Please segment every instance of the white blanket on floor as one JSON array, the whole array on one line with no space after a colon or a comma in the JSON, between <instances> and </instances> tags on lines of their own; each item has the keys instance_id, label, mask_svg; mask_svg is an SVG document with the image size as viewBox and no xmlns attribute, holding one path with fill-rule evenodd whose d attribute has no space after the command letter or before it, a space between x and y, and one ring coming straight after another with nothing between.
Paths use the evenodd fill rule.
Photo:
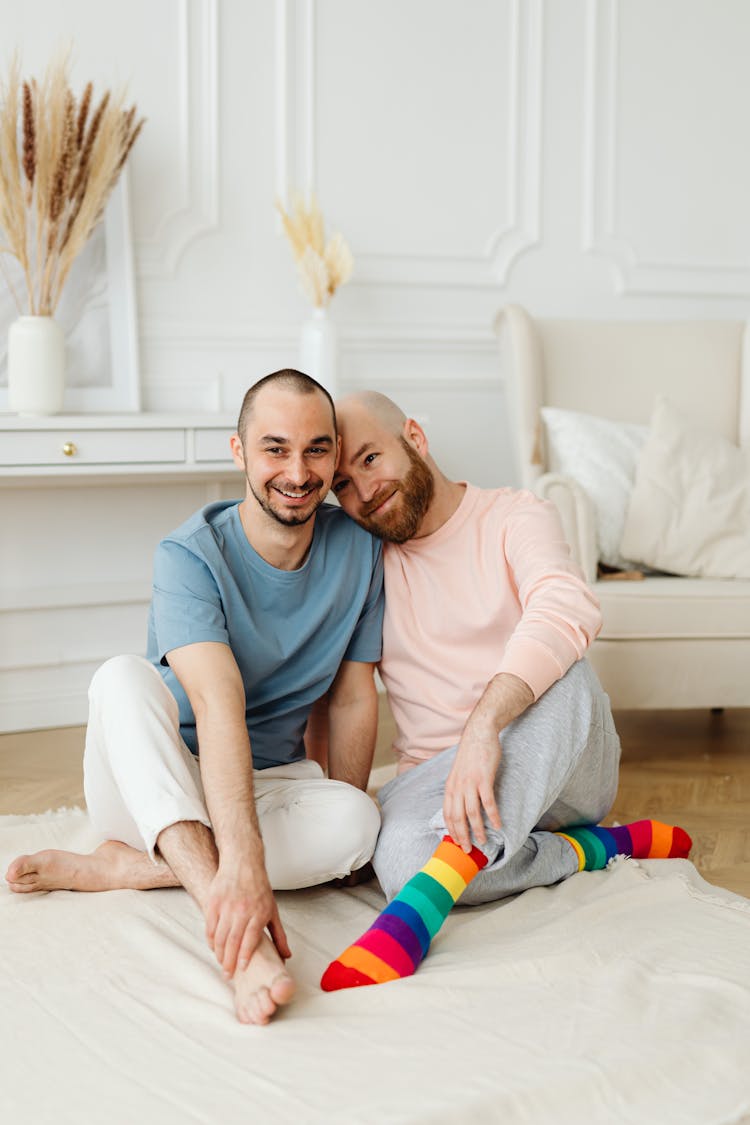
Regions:
<instances>
[{"instance_id":1,"label":"white blanket on floor","mask_svg":"<svg viewBox=\"0 0 750 1125\"><path fill-rule=\"evenodd\" d=\"M0 889L0 1121L9 1125L187 1125L427 1123L500 1122L504 1125L593 1122L704 1125L741 1121L750 1110L750 901L706 884L688 861L619 862L608 871L580 874L555 888L533 890L494 906L453 911L416 977L385 985L325 995L317 985L325 965L370 923L384 903L376 883L351 891L328 889L278 894L300 991L293 1005L266 1028L243 1027L234 1020L230 993L212 960L197 910L182 890L18 896ZM85 814L78 810L27 817L0 817L1 872L16 854L51 847L87 851L95 844Z\"/></svg>"}]
</instances>

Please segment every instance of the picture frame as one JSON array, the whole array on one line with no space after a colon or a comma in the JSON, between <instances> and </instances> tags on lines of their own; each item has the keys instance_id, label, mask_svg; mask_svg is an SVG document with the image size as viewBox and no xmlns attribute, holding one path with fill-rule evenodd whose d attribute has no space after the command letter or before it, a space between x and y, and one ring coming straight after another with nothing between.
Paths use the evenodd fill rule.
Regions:
<instances>
[{"instance_id":1,"label":"picture frame","mask_svg":"<svg viewBox=\"0 0 750 1125\"><path fill-rule=\"evenodd\" d=\"M74 263L54 315L64 329L66 346L66 381L63 412L68 414L138 412L141 408L135 281L127 170L125 166L109 199L103 219ZM9 413L7 381L7 343L9 326L19 313L7 279L19 293L23 291L21 269L17 262L6 255L0 280L0 412Z\"/></svg>"}]
</instances>

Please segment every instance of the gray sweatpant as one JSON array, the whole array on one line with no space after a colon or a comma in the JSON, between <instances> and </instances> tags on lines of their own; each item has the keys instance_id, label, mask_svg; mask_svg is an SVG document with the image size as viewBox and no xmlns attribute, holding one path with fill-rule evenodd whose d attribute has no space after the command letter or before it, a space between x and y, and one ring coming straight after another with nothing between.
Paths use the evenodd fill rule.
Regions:
<instances>
[{"instance_id":1,"label":"gray sweatpant","mask_svg":"<svg viewBox=\"0 0 750 1125\"><path fill-rule=\"evenodd\" d=\"M532 887L553 884L579 870L576 855L568 842L552 833L559 828L582 823L597 823L607 814L616 796L620 748L607 697L587 661L581 660L501 733L502 757L494 788L502 825L499 831L487 825L487 843L481 847L489 861L460 897L459 905L475 905L496 900ZM446 831L442 809L445 785L456 754L455 746L388 782L378 793L383 823L372 862L389 902L430 857Z\"/></svg>"}]
</instances>

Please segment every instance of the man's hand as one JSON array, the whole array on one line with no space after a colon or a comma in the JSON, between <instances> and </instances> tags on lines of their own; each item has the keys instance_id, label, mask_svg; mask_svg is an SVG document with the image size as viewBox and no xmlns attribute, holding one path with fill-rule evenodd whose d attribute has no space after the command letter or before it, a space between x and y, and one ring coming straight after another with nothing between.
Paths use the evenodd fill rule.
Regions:
<instances>
[{"instance_id":1,"label":"man's hand","mask_svg":"<svg viewBox=\"0 0 750 1125\"><path fill-rule=\"evenodd\" d=\"M501 822L494 791L495 780L502 753L500 740L493 725L472 724L471 719L464 730L454 762L446 783L443 809L446 826L453 839L468 853L472 848L471 831L479 845L486 843L486 834L483 817L485 813L491 825L499 830Z\"/></svg>"},{"instance_id":2,"label":"man's hand","mask_svg":"<svg viewBox=\"0 0 750 1125\"><path fill-rule=\"evenodd\" d=\"M501 821L495 797L496 775L501 761L502 751L499 733L534 701L533 692L524 681L512 674L499 673L488 684L466 723L453 766L446 782L443 810L446 826L453 839L468 853L471 849L470 830L479 845L486 843L484 813L492 827L500 829Z\"/></svg>"},{"instance_id":3,"label":"man's hand","mask_svg":"<svg viewBox=\"0 0 750 1125\"><path fill-rule=\"evenodd\" d=\"M288 959L291 953L270 885L264 871L229 869L221 863L210 887L206 915L206 934L208 942L227 977L232 977L237 969L244 970L260 941L266 926L281 958Z\"/></svg>"}]
</instances>

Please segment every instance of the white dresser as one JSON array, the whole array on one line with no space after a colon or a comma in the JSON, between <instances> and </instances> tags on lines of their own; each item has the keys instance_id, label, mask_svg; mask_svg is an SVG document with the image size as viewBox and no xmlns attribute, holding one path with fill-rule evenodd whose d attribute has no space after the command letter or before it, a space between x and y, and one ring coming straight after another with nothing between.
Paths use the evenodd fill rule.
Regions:
<instances>
[{"instance_id":1,"label":"white dresser","mask_svg":"<svg viewBox=\"0 0 750 1125\"><path fill-rule=\"evenodd\" d=\"M168 476L178 478L188 475L206 480L223 478L236 472L231 459L228 441L235 428L235 419L227 415L182 416L140 413L115 415L59 415L42 418L28 418L0 414L0 486L27 481L38 484L43 477L50 483L68 485L77 481L128 476L158 480Z\"/></svg>"},{"instance_id":2,"label":"white dresser","mask_svg":"<svg viewBox=\"0 0 750 1125\"><path fill-rule=\"evenodd\" d=\"M87 721L86 689L95 668L112 654L144 651L153 551L159 540L206 502L244 495L244 481L231 459L229 441L237 419L223 414L180 415L178 414L61 415L34 419L0 414L0 731L78 724Z\"/></svg>"}]
</instances>

